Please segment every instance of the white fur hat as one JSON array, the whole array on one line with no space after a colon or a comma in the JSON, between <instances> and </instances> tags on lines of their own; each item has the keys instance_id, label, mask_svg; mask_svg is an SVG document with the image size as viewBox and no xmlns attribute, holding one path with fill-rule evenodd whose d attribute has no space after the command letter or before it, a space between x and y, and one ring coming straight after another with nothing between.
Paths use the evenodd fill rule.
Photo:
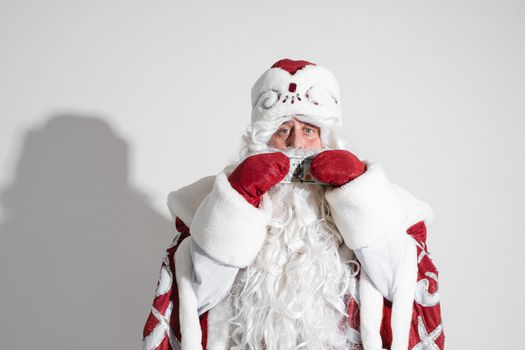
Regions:
<instances>
[{"instance_id":1,"label":"white fur hat","mask_svg":"<svg viewBox=\"0 0 525 350\"><path fill-rule=\"evenodd\" d=\"M320 126L342 126L342 115L339 86L333 74L325 67L303 60L282 59L273 64L271 68L264 72L255 83L251 92L252 112L251 116L252 122L263 121L272 121L283 118L283 120L292 116L303 116Z\"/></svg>"}]
</instances>

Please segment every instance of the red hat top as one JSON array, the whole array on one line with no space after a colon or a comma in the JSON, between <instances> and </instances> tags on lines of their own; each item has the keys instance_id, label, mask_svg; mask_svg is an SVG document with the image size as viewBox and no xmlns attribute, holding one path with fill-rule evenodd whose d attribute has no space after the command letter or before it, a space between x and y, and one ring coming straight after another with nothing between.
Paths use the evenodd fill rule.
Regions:
<instances>
[{"instance_id":1,"label":"red hat top","mask_svg":"<svg viewBox=\"0 0 525 350\"><path fill-rule=\"evenodd\" d=\"M315 64L308 61L302 60L293 60L286 58L278 61L274 63L271 67L272 68L278 68L282 69L286 71L291 75L294 75L297 71L302 69L303 68L308 65L315 65Z\"/></svg>"}]
</instances>

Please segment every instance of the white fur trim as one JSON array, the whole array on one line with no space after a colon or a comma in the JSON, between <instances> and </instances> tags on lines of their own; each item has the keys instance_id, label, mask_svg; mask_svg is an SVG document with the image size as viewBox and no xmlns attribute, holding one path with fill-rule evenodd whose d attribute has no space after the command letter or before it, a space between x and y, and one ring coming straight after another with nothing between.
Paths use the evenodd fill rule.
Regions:
<instances>
[{"instance_id":1,"label":"white fur trim","mask_svg":"<svg viewBox=\"0 0 525 350\"><path fill-rule=\"evenodd\" d=\"M195 242L201 248L212 258L224 264L239 267L246 267L255 258L265 239L267 231L266 227L271 217L271 203L264 195L260 208L256 208L245 200L230 184L224 171L217 175L211 193L206 197L197 210L193 219L190 229L191 234Z\"/></svg>"},{"instance_id":2,"label":"white fur trim","mask_svg":"<svg viewBox=\"0 0 525 350\"><path fill-rule=\"evenodd\" d=\"M229 299L225 298L217 305L208 311L207 345L206 350L228 350L229 346L230 326L229 321L232 316L232 311Z\"/></svg>"},{"instance_id":3,"label":"white fur trim","mask_svg":"<svg viewBox=\"0 0 525 350\"><path fill-rule=\"evenodd\" d=\"M207 176L187 186L180 188L179 190L170 192L167 198L167 204L170 212L174 220L178 217L183 221L185 225L189 227L193 221L193 217L198 207L206 196L211 191L213 184L214 176Z\"/></svg>"},{"instance_id":4,"label":"white fur trim","mask_svg":"<svg viewBox=\"0 0 525 350\"><path fill-rule=\"evenodd\" d=\"M190 252L190 240L186 238L180 244L175 253L175 269L179 300L179 319L181 335L182 339L181 344L182 349L187 350L202 350L201 341L202 335L197 308L198 308L198 301L192 286L192 279L193 269Z\"/></svg>"},{"instance_id":5,"label":"white fur trim","mask_svg":"<svg viewBox=\"0 0 525 350\"><path fill-rule=\"evenodd\" d=\"M400 197L386 176L381 165L375 162L364 160L367 170L361 175L341 187L326 190L326 199L329 204L334 221L342 235L345 242L352 250L374 244L392 234L400 231L408 216L402 201Z\"/></svg>"},{"instance_id":6,"label":"white fur trim","mask_svg":"<svg viewBox=\"0 0 525 350\"><path fill-rule=\"evenodd\" d=\"M392 304L391 325L393 342L392 340L391 350L403 350L408 349L410 328L411 326L413 311L413 306L415 295L417 280L418 267L417 260L417 249L412 238L412 243L408 248L405 254L403 263L399 268L397 273L396 284L393 297Z\"/></svg>"},{"instance_id":7,"label":"white fur trim","mask_svg":"<svg viewBox=\"0 0 525 350\"><path fill-rule=\"evenodd\" d=\"M365 350L374 350L381 349L382 341L380 333L380 328L383 315L383 297L379 291L375 288L366 271L362 270L359 282L359 295L360 303L359 307L360 317L360 330L362 343Z\"/></svg>"},{"instance_id":8,"label":"white fur trim","mask_svg":"<svg viewBox=\"0 0 525 350\"><path fill-rule=\"evenodd\" d=\"M286 116L305 115L313 118L326 125L342 125L342 115L339 86L333 74L323 66L317 65L307 65L293 75L280 68L271 68L261 75L252 88L251 96L252 102L252 122L263 120L272 120ZM295 92L288 92L289 83L295 83L297 87Z\"/></svg>"}]
</instances>

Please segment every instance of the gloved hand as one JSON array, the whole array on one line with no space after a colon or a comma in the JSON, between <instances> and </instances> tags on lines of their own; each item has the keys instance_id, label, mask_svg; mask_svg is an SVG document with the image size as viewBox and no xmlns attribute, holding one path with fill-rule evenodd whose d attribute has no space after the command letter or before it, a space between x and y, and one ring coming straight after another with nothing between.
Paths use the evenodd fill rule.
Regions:
<instances>
[{"instance_id":1,"label":"gloved hand","mask_svg":"<svg viewBox=\"0 0 525 350\"><path fill-rule=\"evenodd\" d=\"M312 175L321 182L328 183L334 186L338 187L345 184L364 173L366 170L366 165L353 154L346 150L330 150L319 153L312 161L310 169Z\"/></svg>"},{"instance_id":2,"label":"gloved hand","mask_svg":"<svg viewBox=\"0 0 525 350\"><path fill-rule=\"evenodd\" d=\"M289 158L281 152L274 153L267 153L254 155L247 158L237 166L237 167L230 175L228 179L233 188L238 192L250 203L258 208L262 195L285 177L289 170L290 165Z\"/></svg>"}]
</instances>

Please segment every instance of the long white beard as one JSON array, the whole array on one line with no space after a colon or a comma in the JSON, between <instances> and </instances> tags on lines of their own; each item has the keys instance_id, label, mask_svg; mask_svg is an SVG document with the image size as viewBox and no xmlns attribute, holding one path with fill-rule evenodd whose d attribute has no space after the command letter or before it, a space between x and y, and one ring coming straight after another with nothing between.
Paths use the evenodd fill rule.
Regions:
<instances>
[{"instance_id":1,"label":"long white beard","mask_svg":"<svg viewBox=\"0 0 525 350\"><path fill-rule=\"evenodd\" d=\"M345 298L348 294L353 276L351 268L344 263L338 251L341 238L329 214L329 210L324 198L324 188L317 185L293 184L278 184L269 193L273 206L273 218L269 226L267 237L258 255L249 267L240 271L230 293L230 301L233 313L231 320L231 349L259 349L279 350L302 349L351 349L345 319L346 315Z\"/></svg>"}]
</instances>

